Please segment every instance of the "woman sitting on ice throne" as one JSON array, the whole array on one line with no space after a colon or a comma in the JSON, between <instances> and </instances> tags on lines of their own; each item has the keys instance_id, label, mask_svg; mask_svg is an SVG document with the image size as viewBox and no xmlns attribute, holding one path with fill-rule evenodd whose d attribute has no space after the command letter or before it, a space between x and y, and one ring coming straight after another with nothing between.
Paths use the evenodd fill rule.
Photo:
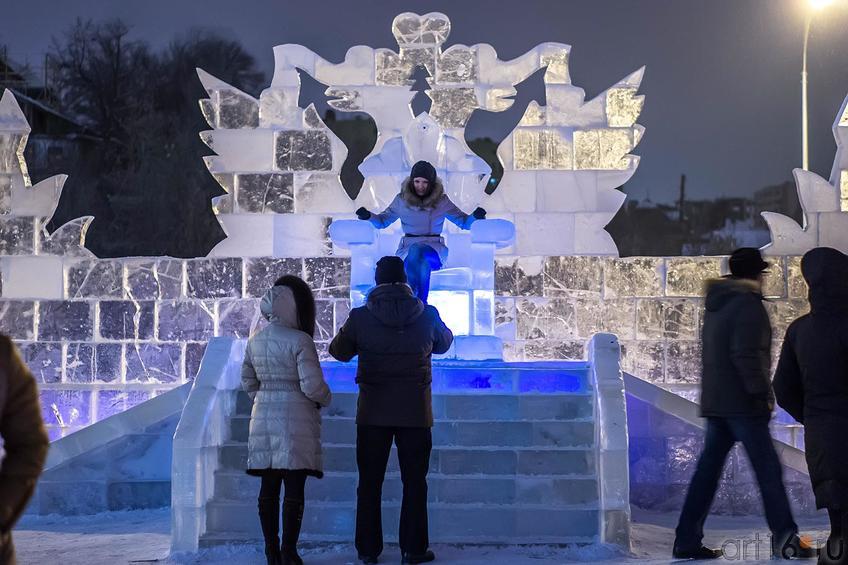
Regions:
<instances>
[{"instance_id":1,"label":"woman sitting on ice throne","mask_svg":"<svg viewBox=\"0 0 848 565\"><path fill-rule=\"evenodd\" d=\"M369 220L377 229L384 229L400 218L404 234L396 253L403 258L409 284L420 299L426 304L429 291L431 272L442 268L447 259L448 250L441 235L445 218L466 231L476 219L485 219L486 211L478 206L469 216L461 211L448 197L433 165L425 161L418 161L413 166L409 177L402 183L400 192L383 212L375 215L362 206L355 213L360 220Z\"/></svg>"}]
</instances>

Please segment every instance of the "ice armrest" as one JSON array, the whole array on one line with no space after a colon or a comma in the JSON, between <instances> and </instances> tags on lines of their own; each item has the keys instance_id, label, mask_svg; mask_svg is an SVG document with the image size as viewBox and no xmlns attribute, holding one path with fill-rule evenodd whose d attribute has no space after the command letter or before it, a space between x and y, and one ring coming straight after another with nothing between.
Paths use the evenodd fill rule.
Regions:
<instances>
[{"instance_id":1,"label":"ice armrest","mask_svg":"<svg viewBox=\"0 0 848 565\"><path fill-rule=\"evenodd\" d=\"M368 221L362 220L334 220L329 227L329 234L334 244L346 249L349 245L363 244L365 245L373 243L375 239L376 228Z\"/></svg>"},{"instance_id":2,"label":"ice armrest","mask_svg":"<svg viewBox=\"0 0 848 565\"><path fill-rule=\"evenodd\" d=\"M515 236L515 228L513 223L509 221L501 219L484 219L473 222L471 226L472 243L490 243L499 248L506 247L512 244Z\"/></svg>"}]
</instances>

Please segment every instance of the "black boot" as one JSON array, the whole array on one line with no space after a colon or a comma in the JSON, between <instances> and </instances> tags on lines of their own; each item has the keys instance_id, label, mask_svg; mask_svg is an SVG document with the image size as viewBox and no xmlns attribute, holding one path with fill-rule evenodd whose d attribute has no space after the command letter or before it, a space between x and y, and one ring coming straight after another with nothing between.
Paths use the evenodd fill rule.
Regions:
<instances>
[{"instance_id":1,"label":"black boot","mask_svg":"<svg viewBox=\"0 0 848 565\"><path fill-rule=\"evenodd\" d=\"M280 504L278 498L272 498L260 497L258 500L258 507L261 526L265 543L265 553L267 561L267 565L282 565L282 560L280 554L278 532L279 534L279 512Z\"/></svg>"},{"instance_id":2,"label":"black boot","mask_svg":"<svg viewBox=\"0 0 848 565\"><path fill-rule=\"evenodd\" d=\"M282 561L282 565L303 565L303 561L298 554L296 548L300 532L304 510L304 500L295 500L284 497L282 511L283 528L282 541L280 550Z\"/></svg>"}]
</instances>

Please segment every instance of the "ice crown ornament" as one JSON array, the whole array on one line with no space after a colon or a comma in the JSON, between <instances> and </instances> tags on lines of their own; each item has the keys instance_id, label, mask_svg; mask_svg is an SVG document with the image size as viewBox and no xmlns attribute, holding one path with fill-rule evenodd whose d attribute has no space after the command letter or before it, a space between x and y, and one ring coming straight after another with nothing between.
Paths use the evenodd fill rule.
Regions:
<instances>
[{"instance_id":1,"label":"ice crown ornament","mask_svg":"<svg viewBox=\"0 0 848 565\"><path fill-rule=\"evenodd\" d=\"M645 129L636 123L645 99L637 93L645 69L637 70L588 102L584 90L572 85L569 69L570 45L544 42L516 59L501 61L491 44L445 46L452 26L447 16L436 12L426 14L402 13L391 23L398 50L354 45L340 63L331 63L304 46L291 44L274 47L275 71L271 86L263 91L258 100L202 71L197 71L210 97L201 101L201 108L212 129L200 136L217 154L206 159L206 165L228 194L214 203L228 237L212 255L251 255L246 242L259 240L257 214L333 215L350 213L359 206L378 211L390 202L412 163L423 158L435 164L451 199L467 213L481 205L494 217L515 223L516 241L506 252L517 255L618 255L616 245L604 228L622 205L626 195L617 190L635 173L640 158L632 154ZM338 175L349 151L313 108L299 108L300 71L327 85L328 104L338 112L364 112L373 118L379 135L373 149L358 167L366 180L353 202L342 187ZM464 131L474 111L503 112L515 104L516 85L544 68L545 106L531 100L523 110L523 117L500 144L496 152L505 173L491 196L484 191L492 168L466 145ZM423 69L428 76L426 94L431 100L429 112L412 115L413 75ZM260 251L264 254L282 253L283 241L269 241ZM308 255L323 251L309 247L310 233L301 233L298 243ZM327 225L303 219L306 230L320 230Z\"/></svg>"}]
</instances>

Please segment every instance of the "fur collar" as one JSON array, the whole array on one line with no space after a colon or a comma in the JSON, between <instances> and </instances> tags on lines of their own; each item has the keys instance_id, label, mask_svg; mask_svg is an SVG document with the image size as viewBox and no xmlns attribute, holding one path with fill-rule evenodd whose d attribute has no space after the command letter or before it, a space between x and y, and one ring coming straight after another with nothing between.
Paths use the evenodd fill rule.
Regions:
<instances>
[{"instance_id":1,"label":"fur collar","mask_svg":"<svg viewBox=\"0 0 848 565\"><path fill-rule=\"evenodd\" d=\"M414 190L411 177L407 177L403 182L400 194L402 198L409 206L421 209L428 209L433 208L444 195L444 188L440 179L437 178L432 189L424 198L419 197Z\"/></svg>"},{"instance_id":2,"label":"fur collar","mask_svg":"<svg viewBox=\"0 0 848 565\"><path fill-rule=\"evenodd\" d=\"M754 280L733 277L728 275L718 278L708 279L704 285L705 293L708 293L711 289L722 286L731 291L740 292L752 292L758 294L762 294L762 284Z\"/></svg>"}]
</instances>

